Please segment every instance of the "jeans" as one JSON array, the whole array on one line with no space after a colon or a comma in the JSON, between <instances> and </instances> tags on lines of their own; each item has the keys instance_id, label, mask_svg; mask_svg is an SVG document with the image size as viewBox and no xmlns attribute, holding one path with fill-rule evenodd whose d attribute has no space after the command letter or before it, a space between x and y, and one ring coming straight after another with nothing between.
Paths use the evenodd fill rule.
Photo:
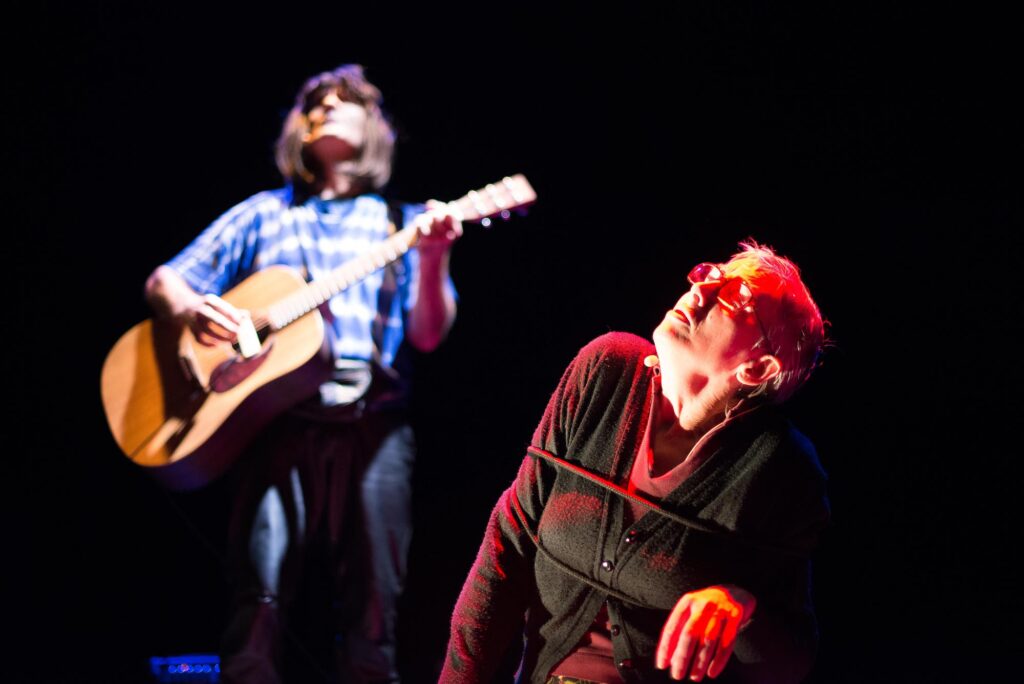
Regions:
<instances>
[{"instance_id":1,"label":"jeans","mask_svg":"<svg viewBox=\"0 0 1024 684\"><path fill-rule=\"evenodd\" d=\"M413 432L401 415L369 413L353 423L326 423L286 415L273 424L240 466L239 490L233 512L228 544L229 575L233 585L232 613L222 646L222 680L228 684L275 684L286 681L286 647L302 658L317 660L324 643L333 656L316 664L317 680L358 683L397 682L395 631L397 603L403 584L411 535L411 477L415 452ZM329 634L305 636L291 626L296 600L305 592L309 604L323 607L321 618Z\"/></svg>"}]
</instances>

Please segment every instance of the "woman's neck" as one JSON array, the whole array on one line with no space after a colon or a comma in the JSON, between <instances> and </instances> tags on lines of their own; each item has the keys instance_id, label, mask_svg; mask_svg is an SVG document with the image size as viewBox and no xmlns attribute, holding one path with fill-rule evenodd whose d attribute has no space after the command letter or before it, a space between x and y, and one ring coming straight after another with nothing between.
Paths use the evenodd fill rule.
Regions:
<instances>
[{"instance_id":1,"label":"woman's neck","mask_svg":"<svg viewBox=\"0 0 1024 684\"><path fill-rule=\"evenodd\" d=\"M323 199L349 198L363 193L363 184L356 181L346 174L339 174L332 171L319 178L313 186L313 194Z\"/></svg>"},{"instance_id":2,"label":"woman's neck","mask_svg":"<svg viewBox=\"0 0 1024 684\"><path fill-rule=\"evenodd\" d=\"M686 460L696 445L705 434L723 421L725 417L724 412L704 413L698 421L689 427L684 427L676 409L664 396L658 393L650 427L649 442L652 454L653 468L656 473L666 472Z\"/></svg>"}]
</instances>

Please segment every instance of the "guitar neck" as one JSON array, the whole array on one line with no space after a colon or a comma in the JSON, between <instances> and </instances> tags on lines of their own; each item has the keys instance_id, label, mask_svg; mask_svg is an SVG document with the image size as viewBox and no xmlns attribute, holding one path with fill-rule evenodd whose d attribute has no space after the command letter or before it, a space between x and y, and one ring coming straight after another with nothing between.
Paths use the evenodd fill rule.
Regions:
<instances>
[{"instance_id":1,"label":"guitar neck","mask_svg":"<svg viewBox=\"0 0 1024 684\"><path fill-rule=\"evenodd\" d=\"M277 330L281 329L322 305L334 296L378 270L397 260L416 244L420 235L420 226L415 221L381 242L375 244L365 253L348 261L332 271L326 278L312 282L268 308L263 322ZM484 222L486 226L491 217L498 216L507 219L512 211L525 208L536 200L536 193L521 173L473 191L448 204L448 209L463 222Z\"/></svg>"},{"instance_id":2,"label":"guitar neck","mask_svg":"<svg viewBox=\"0 0 1024 684\"><path fill-rule=\"evenodd\" d=\"M317 308L339 293L376 271L399 259L414 246L418 238L418 227L414 224L398 231L385 240L375 244L365 253L346 262L332 271L327 277L310 283L268 308L266 312L267 321L273 329L279 330Z\"/></svg>"}]
</instances>

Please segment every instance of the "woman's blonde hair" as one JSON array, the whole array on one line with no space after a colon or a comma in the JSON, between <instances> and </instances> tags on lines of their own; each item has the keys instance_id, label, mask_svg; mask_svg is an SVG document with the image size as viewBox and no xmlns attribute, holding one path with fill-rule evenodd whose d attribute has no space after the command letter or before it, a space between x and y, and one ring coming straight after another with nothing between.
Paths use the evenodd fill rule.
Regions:
<instances>
[{"instance_id":1,"label":"woman's blonde hair","mask_svg":"<svg viewBox=\"0 0 1024 684\"><path fill-rule=\"evenodd\" d=\"M825 322L801 277L799 269L790 259L777 255L771 247L749 240L739 244L741 251L733 255L724 268L730 276L741 277L760 293L773 294L779 303L779 317L765 328L769 338L765 342L775 347L770 350L781 362L782 370L778 375L753 390L748 396L765 396L776 403L786 400L804 384L818 364L826 342Z\"/></svg>"}]
</instances>

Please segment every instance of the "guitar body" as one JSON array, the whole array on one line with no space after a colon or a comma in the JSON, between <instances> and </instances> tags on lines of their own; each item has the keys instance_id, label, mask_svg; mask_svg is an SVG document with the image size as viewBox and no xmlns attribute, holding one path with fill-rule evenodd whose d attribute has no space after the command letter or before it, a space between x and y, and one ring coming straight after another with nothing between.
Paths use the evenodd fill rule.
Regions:
<instances>
[{"instance_id":1,"label":"guitar body","mask_svg":"<svg viewBox=\"0 0 1024 684\"><path fill-rule=\"evenodd\" d=\"M257 355L244 359L229 342L210 347L198 344L190 330L157 318L137 324L120 338L106 358L101 377L102 400L108 424L117 444L132 461L148 470L166 487L177 490L193 489L207 484L222 473L270 420L297 403L315 394L320 383L327 379L331 370L324 351L324 323L315 309L281 329L267 334ZM252 311L254 318L271 304L307 287L296 271L277 265L254 274L222 296L236 307Z\"/></svg>"}]
</instances>

